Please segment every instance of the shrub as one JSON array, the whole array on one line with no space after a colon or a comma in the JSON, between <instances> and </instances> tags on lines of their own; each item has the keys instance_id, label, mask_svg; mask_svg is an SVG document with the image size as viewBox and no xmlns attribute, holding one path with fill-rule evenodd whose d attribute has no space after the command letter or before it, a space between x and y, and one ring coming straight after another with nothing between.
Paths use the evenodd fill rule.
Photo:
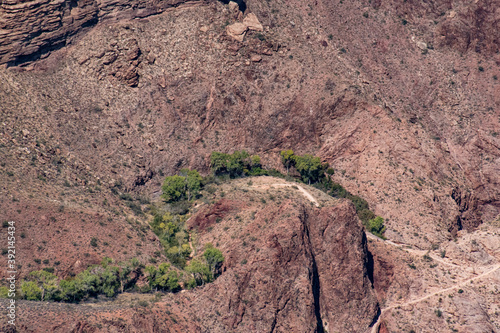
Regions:
<instances>
[{"instance_id":1,"label":"shrub","mask_svg":"<svg viewBox=\"0 0 500 333\"><path fill-rule=\"evenodd\" d=\"M377 236L383 238L383 233L385 232L386 228L383 224L384 222L383 218L379 216L376 217L376 218L369 220L367 228L368 228L368 231Z\"/></svg>"},{"instance_id":2,"label":"shrub","mask_svg":"<svg viewBox=\"0 0 500 333\"><path fill-rule=\"evenodd\" d=\"M5 286L0 286L0 298L8 298L9 292L9 288Z\"/></svg>"},{"instance_id":3,"label":"shrub","mask_svg":"<svg viewBox=\"0 0 500 333\"><path fill-rule=\"evenodd\" d=\"M220 273L220 269L225 259L222 253L219 249L213 247L212 244L208 243L205 247L206 248L203 254L203 258L204 257L211 272L214 277L217 277Z\"/></svg>"},{"instance_id":4,"label":"shrub","mask_svg":"<svg viewBox=\"0 0 500 333\"><path fill-rule=\"evenodd\" d=\"M33 300L37 301L41 300L42 296L42 290L38 287L36 283L32 281L25 281L21 283L21 290L23 297L24 298L28 300Z\"/></svg>"},{"instance_id":5,"label":"shrub","mask_svg":"<svg viewBox=\"0 0 500 333\"><path fill-rule=\"evenodd\" d=\"M175 175L166 177L162 187L163 193L162 197L168 202L175 202L186 199L189 201L194 197L198 195L201 188L203 179L197 170L182 169L180 172L180 175Z\"/></svg>"}]
</instances>

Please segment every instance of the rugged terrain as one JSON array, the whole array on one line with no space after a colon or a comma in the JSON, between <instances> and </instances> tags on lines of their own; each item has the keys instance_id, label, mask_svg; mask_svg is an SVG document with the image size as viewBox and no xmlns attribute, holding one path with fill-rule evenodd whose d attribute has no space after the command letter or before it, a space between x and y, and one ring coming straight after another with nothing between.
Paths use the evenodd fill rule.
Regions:
<instances>
[{"instance_id":1,"label":"rugged terrain","mask_svg":"<svg viewBox=\"0 0 500 333\"><path fill-rule=\"evenodd\" d=\"M332 177L351 192L366 199L375 213L385 218L386 236L392 243L369 240L368 247L374 258L374 285L382 313L377 328L388 331L498 331L498 216L500 212L499 1L247 1L245 14L238 7L214 1L174 2L27 1L22 3L4 2L0 10L0 186L2 220L14 219L26 237L18 240L21 275L42 267L32 259L58 261L57 275L64 276L110 255L120 261L136 256L145 261L161 248L138 207L146 208L148 200L157 200L163 177L188 166L208 173L208 156L212 151L248 150L261 156L267 167L281 167L278 152L287 149L318 155L337 171ZM226 294L212 295L232 282L238 286L257 282L251 273L246 282L235 282L227 271L213 284L204 288L184 325L223 330L261 322L263 331L270 330L273 317L265 316L259 301L229 288ZM306 321L278 321L280 330L295 330L289 325L310 325L311 328L320 320L334 331L358 328L341 326L352 322L336 314L335 319L327 318L342 303L314 307L317 296L301 292L308 301L299 308L288 309ZM346 299L363 299L365 328L377 306L371 297L370 284L360 277L364 237L358 235L346 249L350 256L347 271L368 284ZM313 228L308 238L314 251L305 246L306 243L286 244L298 259L293 265L311 267L314 258L318 271L335 264L334 258L313 254L324 249ZM228 265L241 262L241 254L218 224L201 236L227 244ZM241 42L227 34L235 24L254 12L264 31L245 29ZM211 305L241 294L249 304L232 303L225 320L213 316ZM291 279L300 279L304 273L284 265L265 276L282 280L290 268ZM290 230L274 231L285 238L301 234L304 219L290 219ZM267 271L266 260L274 257L269 244L264 263L245 272ZM221 201L230 210L246 210L239 202ZM267 233L251 230L258 242L265 244ZM312 220L325 223L326 206ZM441 290L447 291L415 303L408 303ZM276 297L294 300L283 288ZM343 217L342 225L353 225L348 214ZM100 242L97 248L88 244L93 236ZM326 279L323 288L333 288L336 284ZM297 285L314 289L312 281ZM202 312L201 323L191 319ZM287 206L270 204L269 210Z\"/></svg>"},{"instance_id":2,"label":"rugged terrain","mask_svg":"<svg viewBox=\"0 0 500 333\"><path fill-rule=\"evenodd\" d=\"M65 305L24 301L19 305L20 327L26 331L79 332L84 329L97 332L118 331L122 332L193 331L227 332L270 331L284 332L325 331L364 332L376 320L379 308L372 282L372 269L367 249L367 240L352 204L346 200L337 200L313 189L314 204L294 183L283 184L282 180L269 177L253 178L250 185L246 179L224 184L209 198L214 204L197 203L197 211L188 222L189 228L197 232L193 247L199 251L208 241L222 250L226 259L221 276L213 283L195 290L168 295L148 304L146 308L139 306L132 298L127 301L118 300L111 303L83 305ZM152 300L148 295L136 295L137 299ZM33 317L39 318L36 328L33 324Z\"/></svg>"}]
</instances>

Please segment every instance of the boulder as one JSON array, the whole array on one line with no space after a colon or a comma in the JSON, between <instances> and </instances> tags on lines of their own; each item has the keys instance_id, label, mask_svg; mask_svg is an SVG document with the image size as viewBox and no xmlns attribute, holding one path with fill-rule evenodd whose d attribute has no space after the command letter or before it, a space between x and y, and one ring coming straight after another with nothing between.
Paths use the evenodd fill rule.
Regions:
<instances>
[{"instance_id":1,"label":"boulder","mask_svg":"<svg viewBox=\"0 0 500 333\"><path fill-rule=\"evenodd\" d=\"M227 26L226 29L227 34L234 39L240 42L242 42L246 33L247 29L248 29L246 25L242 23L238 22L232 24Z\"/></svg>"},{"instance_id":2,"label":"boulder","mask_svg":"<svg viewBox=\"0 0 500 333\"><path fill-rule=\"evenodd\" d=\"M263 26L259 21L256 15L252 13L249 13L243 20L243 24L250 30L259 31L264 31Z\"/></svg>"}]
</instances>

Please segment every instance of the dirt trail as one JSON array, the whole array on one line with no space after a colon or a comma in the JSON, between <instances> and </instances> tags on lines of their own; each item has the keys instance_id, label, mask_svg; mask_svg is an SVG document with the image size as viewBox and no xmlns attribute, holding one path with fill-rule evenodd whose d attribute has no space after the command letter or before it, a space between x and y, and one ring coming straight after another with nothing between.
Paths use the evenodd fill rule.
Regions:
<instances>
[{"instance_id":1,"label":"dirt trail","mask_svg":"<svg viewBox=\"0 0 500 333\"><path fill-rule=\"evenodd\" d=\"M370 233L366 233L367 237L367 238L383 242L386 244L392 245L392 246L400 248L410 253L420 256L428 255L430 257L434 260L443 264L458 268L460 266L442 259L442 258L438 257L435 255L426 250L420 250L409 248L407 244L401 244L395 243L389 240L384 240Z\"/></svg>"},{"instance_id":2,"label":"dirt trail","mask_svg":"<svg viewBox=\"0 0 500 333\"><path fill-rule=\"evenodd\" d=\"M293 186L297 187L300 192L310 201L317 207L319 207L320 206L317 200L306 190L301 186L296 184L295 184L273 183L275 184L263 185L256 185L252 187L269 188L270 188L274 186L295 187Z\"/></svg>"},{"instance_id":3,"label":"dirt trail","mask_svg":"<svg viewBox=\"0 0 500 333\"><path fill-rule=\"evenodd\" d=\"M402 303L393 304L382 309L379 318L371 330L371 333L378 333L378 329L382 318L385 313L393 308L406 306L421 302L439 294L453 290L464 286L472 281L482 278L492 273L500 268L500 264L489 266L486 271L478 275L461 281L446 288L438 290L419 298ZM410 253L422 256L427 254L431 258L436 261L459 269L461 266L446 261L424 250L417 250L408 248L406 244L398 244L388 240L384 240L369 233L367 233L367 238L382 242L405 250Z\"/></svg>"},{"instance_id":4,"label":"dirt trail","mask_svg":"<svg viewBox=\"0 0 500 333\"><path fill-rule=\"evenodd\" d=\"M418 303L437 295L446 292L462 287L474 280L480 279L492 273L500 268L500 264L495 264L497 265L490 266L486 272L461 281L446 288L438 290L419 298L402 303L393 304L382 309L379 318L371 330L371 333L377 333L382 318L384 313L396 307L402 307L413 304ZM370 233L366 233L368 238L378 241L384 242L386 244L403 249L410 253L421 256L427 255L437 262L457 268L461 268L459 265L449 262L432 254L425 250L418 250L409 248L407 244L399 244L388 240L384 240ZM285 187L295 186L300 190L305 197L318 207L319 204L315 198L300 185L290 184L277 183L263 186L255 186L258 187L287 186Z\"/></svg>"},{"instance_id":5,"label":"dirt trail","mask_svg":"<svg viewBox=\"0 0 500 333\"><path fill-rule=\"evenodd\" d=\"M495 264L497 265L489 266L492 268L479 275L466 279L447 288L436 291L422 297L402 303L398 303L387 307L382 309L379 317L377 321L373 327L370 333L378 333L378 329L380 324L380 322L384 313L394 308L398 307L402 307L413 304L421 302L439 294L447 292L464 286L472 281L482 278L492 273L500 268L500 264Z\"/></svg>"}]
</instances>

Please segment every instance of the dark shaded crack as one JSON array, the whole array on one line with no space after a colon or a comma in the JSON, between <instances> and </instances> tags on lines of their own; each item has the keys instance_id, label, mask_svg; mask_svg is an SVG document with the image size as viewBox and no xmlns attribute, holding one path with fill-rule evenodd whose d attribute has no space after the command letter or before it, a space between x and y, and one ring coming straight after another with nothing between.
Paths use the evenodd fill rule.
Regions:
<instances>
[{"instance_id":1,"label":"dark shaded crack","mask_svg":"<svg viewBox=\"0 0 500 333\"><path fill-rule=\"evenodd\" d=\"M362 245L366 250L366 254L365 266L367 270L367 275L372 285L373 288L374 286L374 261L372 253L368 250L367 241L367 237L365 232L363 232L362 239Z\"/></svg>"},{"instance_id":2,"label":"dark shaded crack","mask_svg":"<svg viewBox=\"0 0 500 333\"><path fill-rule=\"evenodd\" d=\"M289 303L290 299L287 299L282 307L277 309L275 313L273 321L271 326L271 330L270 333L273 333L276 327L277 321L278 316L280 312L281 311L285 308L288 303Z\"/></svg>"},{"instance_id":3,"label":"dark shaded crack","mask_svg":"<svg viewBox=\"0 0 500 333\"><path fill-rule=\"evenodd\" d=\"M245 1L241 0L218 0L225 4L227 4L231 1L233 1L237 3L240 11L243 13L244 13L247 7Z\"/></svg>"},{"instance_id":4,"label":"dark shaded crack","mask_svg":"<svg viewBox=\"0 0 500 333\"><path fill-rule=\"evenodd\" d=\"M316 262L311 241L309 229L307 222L307 212L304 211L304 216L302 221L307 239L307 243L311 257L312 267L312 278L311 276L314 305L314 311L317 323L316 332L319 333L324 333L325 331L323 323L321 316L320 291L320 283L318 271Z\"/></svg>"},{"instance_id":5,"label":"dark shaded crack","mask_svg":"<svg viewBox=\"0 0 500 333\"><path fill-rule=\"evenodd\" d=\"M374 317L372 321L369 326L369 327L373 327L378 321L379 318L381 314L381 310L379 306L377 306L377 312Z\"/></svg>"}]
</instances>

